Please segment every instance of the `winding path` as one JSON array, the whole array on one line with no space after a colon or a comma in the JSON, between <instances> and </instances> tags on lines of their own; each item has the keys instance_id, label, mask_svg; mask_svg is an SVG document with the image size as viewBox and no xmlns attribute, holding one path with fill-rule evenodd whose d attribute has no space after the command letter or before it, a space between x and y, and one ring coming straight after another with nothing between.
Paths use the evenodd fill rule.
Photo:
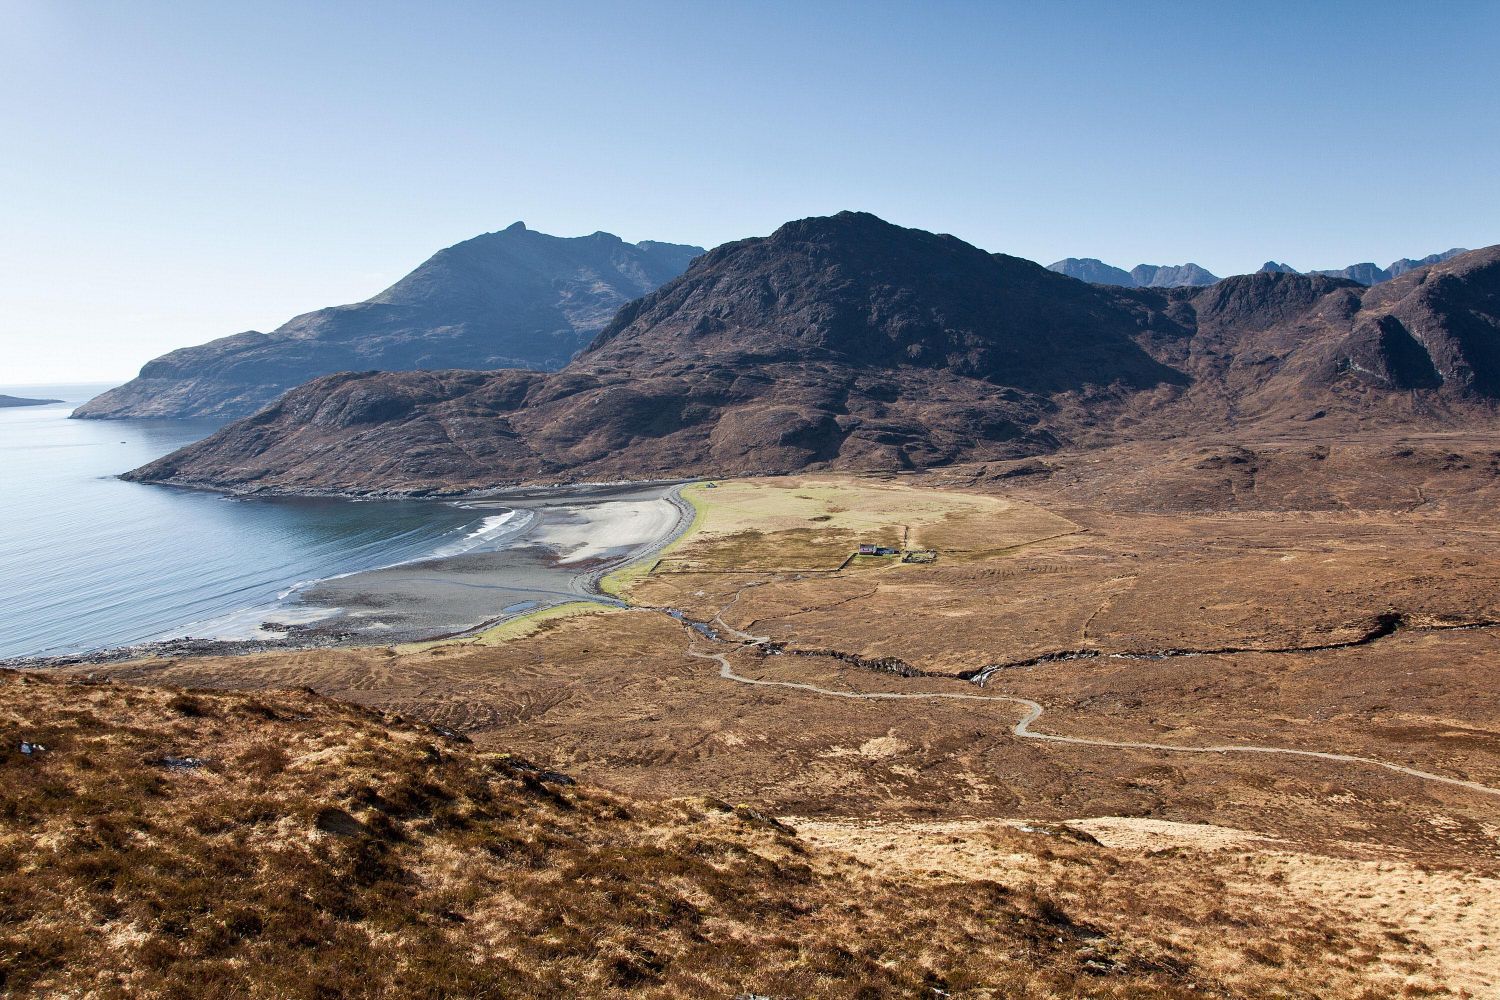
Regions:
<instances>
[{"instance_id":1,"label":"winding path","mask_svg":"<svg viewBox=\"0 0 1500 1000\"><path fill-rule=\"evenodd\" d=\"M1376 767L1418 779L1457 787L1487 795L1500 796L1500 789L1476 782L1435 774L1406 766L1356 755L1245 744L1189 746L1129 741L1118 741L1032 732L1030 726L1044 714L1043 706L1032 700L1014 696L953 693L865 693L833 690L802 682L765 680L745 677L735 673L724 653L706 653L690 648L687 653L694 658L717 661L720 665L719 675L723 679L747 685L787 688L824 696L860 700L953 700L1003 702L1024 707L1024 714L1011 728L1011 733L1018 738L1054 743L1101 748L1199 754L1217 754L1238 753L1291 756ZM713 623L745 641L745 649L769 642L770 637L751 635L727 625L721 615L733 606L733 602L713 618Z\"/></svg>"}]
</instances>

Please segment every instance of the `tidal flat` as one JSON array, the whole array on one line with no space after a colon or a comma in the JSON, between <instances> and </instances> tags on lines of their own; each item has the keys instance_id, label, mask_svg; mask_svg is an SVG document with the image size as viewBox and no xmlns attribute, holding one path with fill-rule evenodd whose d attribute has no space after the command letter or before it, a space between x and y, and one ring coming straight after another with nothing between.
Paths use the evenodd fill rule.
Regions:
<instances>
[{"instance_id":1,"label":"tidal flat","mask_svg":"<svg viewBox=\"0 0 1500 1000\"><path fill-rule=\"evenodd\" d=\"M299 610L322 614L311 624L285 626L285 635L333 636L352 644L406 642L453 637L481 631L517 617L579 601L617 606L622 602L599 591L599 581L610 572L649 557L681 535L692 522L692 510L673 484L625 484L527 491L486 497L466 505L507 518L501 529L510 531L502 547L419 560L317 582L300 592ZM282 629L272 621L268 629Z\"/></svg>"}]
</instances>

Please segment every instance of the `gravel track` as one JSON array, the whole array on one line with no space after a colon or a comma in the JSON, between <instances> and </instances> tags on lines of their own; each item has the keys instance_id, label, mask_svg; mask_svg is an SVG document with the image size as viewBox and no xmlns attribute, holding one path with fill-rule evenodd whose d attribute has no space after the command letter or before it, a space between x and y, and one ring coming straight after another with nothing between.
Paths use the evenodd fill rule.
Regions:
<instances>
[{"instance_id":1,"label":"gravel track","mask_svg":"<svg viewBox=\"0 0 1500 1000\"><path fill-rule=\"evenodd\" d=\"M1248 744L1192 746L1068 736L1035 732L1030 728L1045 712L1044 706L1034 701L1016 696L957 693L866 693L832 690L808 683L749 678L735 673L725 653L704 653L691 647L687 654L699 659L718 661L720 678L742 684L798 690L821 696L860 700L944 700L998 702L1021 706L1025 711L1009 731L1018 738L1049 743L1099 748L1194 754L1252 754L1300 757L1379 768L1425 781L1458 787L1485 795L1500 796L1500 789L1476 782L1436 774L1381 760L1350 754ZM739 599L739 594L713 619L713 623L746 643L741 648L751 648L770 641L770 637L749 634L727 625L722 617Z\"/></svg>"}]
</instances>

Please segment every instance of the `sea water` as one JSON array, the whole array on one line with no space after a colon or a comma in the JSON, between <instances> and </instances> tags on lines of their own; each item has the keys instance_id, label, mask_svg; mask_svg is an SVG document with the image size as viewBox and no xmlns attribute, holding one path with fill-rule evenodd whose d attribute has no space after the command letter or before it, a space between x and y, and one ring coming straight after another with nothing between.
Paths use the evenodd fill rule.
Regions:
<instances>
[{"instance_id":1,"label":"sea water","mask_svg":"<svg viewBox=\"0 0 1500 1000\"><path fill-rule=\"evenodd\" d=\"M433 501L356 502L341 500L229 498L211 493L123 482L116 476L212 433L213 422L172 420L69 420L71 409L109 386L0 387L0 393L35 398L60 397L65 403L0 409L0 658L80 652L173 636L233 636L233 623L248 621L245 611L282 608L308 582L408 561L503 545L518 525L508 512Z\"/></svg>"}]
</instances>

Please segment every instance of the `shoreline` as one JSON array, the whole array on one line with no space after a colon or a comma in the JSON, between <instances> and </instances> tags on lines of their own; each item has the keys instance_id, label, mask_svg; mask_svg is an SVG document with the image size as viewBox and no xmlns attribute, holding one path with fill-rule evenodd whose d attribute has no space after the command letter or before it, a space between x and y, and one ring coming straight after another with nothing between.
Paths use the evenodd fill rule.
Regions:
<instances>
[{"instance_id":1,"label":"shoreline","mask_svg":"<svg viewBox=\"0 0 1500 1000\"><path fill-rule=\"evenodd\" d=\"M238 613L260 619L245 636L179 636L118 647L51 656L22 656L0 660L0 668L25 669L112 663L152 657L197 657L322 648L426 645L470 639L573 605L615 608L627 605L603 585L606 578L651 561L698 523L697 507L681 493L692 481L674 480L504 489L466 498L482 517L486 506L529 515L508 545L494 550L421 558L297 586L294 605Z\"/></svg>"},{"instance_id":2,"label":"shoreline","mask_svg":"<svg viewBox=\"0 0 1500 1000\"><path fill-rule=\"evenodd\" d=\"M470 489L445 489L438 487L368 491L310 488L294 489L275 486L237 487L204 482L152 479L132 479L130 471L114 476L122 481L161 488L214 494L237 499L329 499L361 502L430 500L447 502L544 499L553 496L586 494L592 492L683 485L701 481L701 477L675 477L634 480L602 480L598 481L506 484Z\"/></svg>"}]
</instances>

